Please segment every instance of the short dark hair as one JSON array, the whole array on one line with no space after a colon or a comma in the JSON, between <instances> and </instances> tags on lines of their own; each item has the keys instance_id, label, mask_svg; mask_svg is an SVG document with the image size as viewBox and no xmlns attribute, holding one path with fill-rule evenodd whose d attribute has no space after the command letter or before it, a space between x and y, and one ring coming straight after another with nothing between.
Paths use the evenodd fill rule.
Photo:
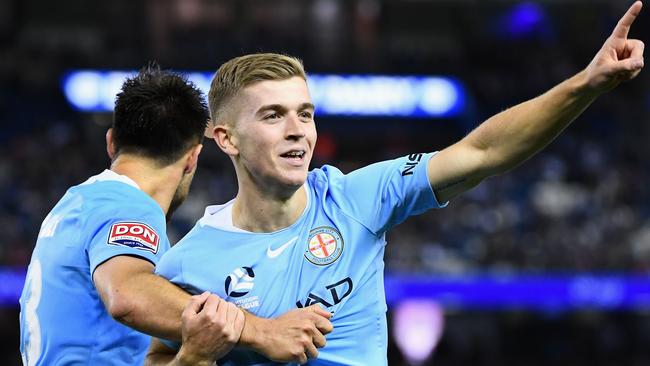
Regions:
<instances>
[{"instance_id":1,"label":"short dark hair","mask_svg":"<svg viewBox=\"0 0 650 366\"><path fill-rule=\"evenodd\" d=\"M209 117L209 113L203 93L191 82L181 75L168 71L161 70L157 64L153 63L140 70L137 75L125 81L116 99L113 120L113 137L116 155L123 153L140 155L156 161L164 166L174 163L194 145L201 143Z\"/></svg>"}]
</instances>

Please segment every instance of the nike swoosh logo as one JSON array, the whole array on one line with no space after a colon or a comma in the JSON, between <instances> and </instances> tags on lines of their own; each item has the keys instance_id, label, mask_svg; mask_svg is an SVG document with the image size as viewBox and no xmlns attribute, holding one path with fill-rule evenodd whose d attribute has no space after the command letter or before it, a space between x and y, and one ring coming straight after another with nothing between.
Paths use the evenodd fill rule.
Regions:
<instances>
[{"instance_id":1,"label":"nike swoosh logo","mask_svg":"<svg viewBox=\"0 0 650 366\"><path fill-rule=\"evenodd\" d=\"M267 249L267 256L270 258L274 258L281 254L284 250L298 239L298 235L288 241L287 242L276 249L271 249L270 243L268 248Z\"/></svg>"}]
</instances>

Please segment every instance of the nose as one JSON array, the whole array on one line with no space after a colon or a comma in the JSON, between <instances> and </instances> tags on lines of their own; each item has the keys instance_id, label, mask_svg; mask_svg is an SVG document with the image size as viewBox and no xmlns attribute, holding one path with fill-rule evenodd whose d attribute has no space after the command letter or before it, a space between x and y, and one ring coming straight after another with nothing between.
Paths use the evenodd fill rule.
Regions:
<instances>
[{"instance_id":1,"label":"nose","mask_svg":"<svg viewBox=\"0 0 650 366\"><path fill-rule=\"evenodd\" d=\"M286 119L285 128L285 139L296 140L305 137L304 123L300 119L295 113L290 113Z\"/></svg>"}]
</instances>

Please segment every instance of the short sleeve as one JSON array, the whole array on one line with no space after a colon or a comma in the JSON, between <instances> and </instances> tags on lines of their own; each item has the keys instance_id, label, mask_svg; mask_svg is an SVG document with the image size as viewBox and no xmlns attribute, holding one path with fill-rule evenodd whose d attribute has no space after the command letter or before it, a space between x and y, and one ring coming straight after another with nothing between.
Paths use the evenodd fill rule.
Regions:
<instances>
[{"instance_id":1,"label":"short sleeve","mask_svg":"<svg viewBox=\"0 0 650 366\"><path fill-rule=\"evenodd\" d=\"M156 210L148 205L133 205L131 206L123 206L113 209L106 207L100 209L88 218L86 224L86 229L91 233L87 248L90 265L90 271L91 275L99 265L113 257L123 255L139 257L156 265L162 255L170 247L166 234L165 218L161 210Z\"/></svg>"},{"instance_id":2,"label":"short sleeve","mask_svg":"<svg viewBox=\"0 0 650 366\"><path fill-rule=\"evenodd\" d=\"M442 207L446 206L438 202L430 185L427 173L428 160L436 153L423 154L417 153L393 160L376 163L354 171L346 175L327 172L330 167L324 167L325 175L330 175L329 182L330 193L343 211L352 216L375 233L379 234L402 222L409 216L419 214L429 209Z\"/></svg>"}]
</instances>

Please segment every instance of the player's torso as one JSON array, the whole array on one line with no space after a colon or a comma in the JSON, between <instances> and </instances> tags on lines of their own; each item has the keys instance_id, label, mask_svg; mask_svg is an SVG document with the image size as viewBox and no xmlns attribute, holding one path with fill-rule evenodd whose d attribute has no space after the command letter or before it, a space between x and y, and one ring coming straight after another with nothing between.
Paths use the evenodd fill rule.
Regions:
<instances>
[{"instance_id":1,"label":"player's torso","mask_svg":"<svg viewBox=\"0 0 650 366\"><path fill-rule=\"evenodd\" d=\"M233 233L209 227L195 228L184 240L188 245L183 254L192 257L183 261L183 282L195 285L193 292L209 290L261 317L276 317L292 309L319 304L332 313L333 332L327 336L327 345L320 353L319 360L337 362L341 364L367 364L380 365L386 362L386 337L385 300L383 282L383 263L384 241L332 205L326 205L327 198L312 195L310 206L297 223L286 229L268 234ZM236 364L256 364L259 360L247 362L233 354Z\"/></svg>"},{"instance_id":2,"label":"player's torso","mask_svg":"<svg viewBox=\"0 0 650 366\"><path fill-rule=\"evenodd\" d=\"M21 351L26 365L76 365L100 364L127 365L141 363L149 338L113 320L106 310L94 286L90 272L90 266L85 245L85 235L90 235L83 219L98 208L93 203L93 196L106 194L84 187L80 189L71 189L54 208L43 223L31 261L21 299Z\"/></svg>"}]
</instances>

